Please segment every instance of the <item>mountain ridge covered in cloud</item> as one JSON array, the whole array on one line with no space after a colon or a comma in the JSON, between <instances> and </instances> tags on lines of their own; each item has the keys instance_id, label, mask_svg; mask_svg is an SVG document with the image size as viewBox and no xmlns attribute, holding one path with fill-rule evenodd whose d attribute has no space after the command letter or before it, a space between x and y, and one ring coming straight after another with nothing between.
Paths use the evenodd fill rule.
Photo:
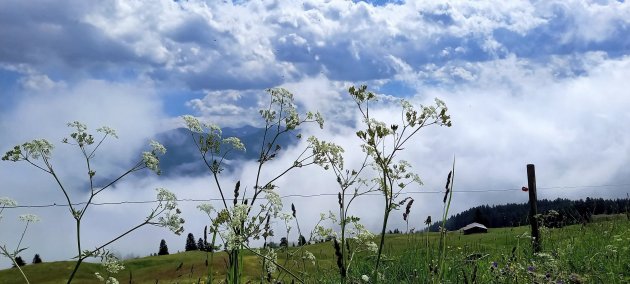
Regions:
<instances>
[{"instance_id":1,"label":"mountain ridge covered in cloud","mask_svg":"<svg viewBox=\"0 0 630 284\"><path fill-rule=\"evenodd\" d=\"M193 139L198 139L198 134L194 134L185 128L179 128L158 133L154 138L165 146L167 150L166 154L160 157L160 167L163 176L167 177L180 175L187 176L196 176L210 173L209 170L205 164ZM265 133L265 129L247 125L238 128L228 127L222 128L222 138L234 137L239 138L245 146L246 151L231 151L225 157L226 171L234 171L243 160L255 161L260 158L260 149L263 144L263 138ZM275 144L283 148L294 146L298 143L296 136L281 136ZM267 144L271 138L272 130L267 136ZM220 153L216 158L220 160L221 156L225 153ZM209 153L207 157L210 163L212 162Z\"/></svg>"}]
</instances>

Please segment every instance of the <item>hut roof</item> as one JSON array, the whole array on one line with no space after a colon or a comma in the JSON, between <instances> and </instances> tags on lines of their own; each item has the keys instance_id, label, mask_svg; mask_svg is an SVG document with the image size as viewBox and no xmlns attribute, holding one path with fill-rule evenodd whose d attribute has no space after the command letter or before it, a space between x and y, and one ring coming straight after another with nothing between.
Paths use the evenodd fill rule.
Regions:
<instances>
[{"instance_id":1,"label":"hut roof","mask_svg":"<svg viewBox=\"0 0 630 284\"><path fill-rule=\"evenodd\" d=\"M474 222L460 229L463 230L469 230L469 229L477 227L482 228L487 230L487 227L482 224Z\"/></svg>"}]
</instances>

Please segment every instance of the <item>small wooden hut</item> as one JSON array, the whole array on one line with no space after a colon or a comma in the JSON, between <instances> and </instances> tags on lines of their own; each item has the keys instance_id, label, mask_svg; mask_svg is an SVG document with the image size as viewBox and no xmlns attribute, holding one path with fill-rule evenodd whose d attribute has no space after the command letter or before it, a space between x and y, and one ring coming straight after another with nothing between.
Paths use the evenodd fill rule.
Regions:
<instances>
[{"instance_id":1,"label":"small wooden hut","mask_svg":"<svg viewBox=\"0 0 630 284\"><path fill-rule=\"evenodd\" d=\"M474 222L460 229L463 233L465 235L479 233L487 233L488 229L487 227L482 224Z\"/></svg>"}]
</instances>

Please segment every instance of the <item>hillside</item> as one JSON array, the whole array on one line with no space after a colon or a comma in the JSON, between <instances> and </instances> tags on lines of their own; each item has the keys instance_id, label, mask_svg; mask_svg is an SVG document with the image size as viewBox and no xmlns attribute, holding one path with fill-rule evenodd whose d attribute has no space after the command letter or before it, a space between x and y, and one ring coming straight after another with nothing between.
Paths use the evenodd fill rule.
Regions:
<instances>
[{"instance_id":1,"label":"hillside","mask_svg":"<svg viewBox=\"0 0 630 284\"><path fill-rule=\"evenodd\" d=\"M577 224L589 221L592 215L611 214L618 214L628 212L630 207L629 199L617 199L611 200L599 198L587 198L584 200L572 200L559 198L554 200L549 200L543 199L538 201L537 206L539 214L547 214L551 209L559 213L554 217L553 226L561 226L573 224ZM511 203L502 205L485 205L474 207L454 215L447 219L446 224L447 230L457 230L473 222L481 223L490 228L495 228L516 226L528 224L528 216L530 208L528 203ZM429 229L431 231L438 231L441 221L432 224Z\"/></svg>"},{"instance_id":2,"label":"hillside","mask_svg":"<svg viewBox=\"0 0 630 284\"><path fill-rule=\"evenodd\" d=\"M543 255L532 257L527 237L528 227L503 228L491 229L488 234L464 235L457 232L449 232L445 239L447 247L446 266L448 270L444 276L452 282L463 283L464 278L474 277L481 283L509 281L513 277L520 277L510 283L531 283L535 279L552 281L578 279L584 283L593 281L605 283L628 283L630 279L630 250L627 245L630 240L630 222L623 216L609 216L605 218L594 218L592 222L585 225L575 225L543 231ZM431 277L428 268L438 255L439 233L417 233L411 234L387 235L385 250L386 256L387 283L421 283ZM195 283L207 275L206 253L195 251L163 256L146 257L124 261L125 269L116 276L121 283ZM332 242L325 242L302 247L314 254L317 259L316 266L299 260L286 262L284 258L287 254L296 252L299 248L291 248L287 251L278 250L278 262L295 271L304 271L306 283L334 283L338 281ZM72 268L72 262L52 262L22 267L33 283L63 283ZM246 280L260 282L260 261L250 253L246 251L244 259ZM98 283L93 273L105 271L97 264L85 264L80 269L76 283ZM358 254L355 259L357 267L349 272L353 279L358 279L364 274L368 274L373 260L364 254ZM0 271L0 284L24 283L19 273L15 268ZM218 253L211 264L217 281L224 277L225 253ZM277 271L275 277L290 283L290 277Z\"/></svg>"}]
</instances>

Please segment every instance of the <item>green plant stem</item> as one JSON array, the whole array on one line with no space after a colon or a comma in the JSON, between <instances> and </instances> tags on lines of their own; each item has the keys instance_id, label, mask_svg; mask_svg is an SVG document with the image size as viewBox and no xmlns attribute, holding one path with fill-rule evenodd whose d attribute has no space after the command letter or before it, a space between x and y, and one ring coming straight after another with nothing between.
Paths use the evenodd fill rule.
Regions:
<instances>
[{"instance_id":1,"label":"green plant stem","mask_svg":"<svg viewBox=\"0 0 630 284\"><path fill-rule=\"evenodd\" d=\"M383 223L381 231L381 235L380 239L379 248L377 254L377 258L375 266L374 275L375 283L378 283L378 271L382 254L382 251L384 246L387 223L389 217L389 213L387 209L386 208L383 219Z\"/></svg>"},{"instance_id":2,"label":"green plant stem","mask_svg":"<svg viewBox=\"0 0 630 284\"><path fill-rule=\"evenodd\" d=\"M75 217L76 219L76 233L77 241L78 259L72 272L67 282L69 284L71 283L79 267L84 259L84 258L81 253L81 249L80 228L81 220L79 217Z\"/></svg>"},{"instance_id":3,"label":"green plant stem","mask_svg":"<svg viewBox=\"0 0 630 284\"><path fill-rule=\"evenodd\" d=\"M375 283L378 283L378 271L382 255L383 245L384 247L386 229L388 221L389 216L391 211L391 205L393 198L392 193L393 195L393 188L391 185L391 179L389 188L390 190L390 194L388 197L387 190L387 182L389 179L387 172L387 170L383 169L383 184L386 186L383 190L385 197L385 207L382 227L381 231L381 235L378 252L377 253L377 258L375 266L374 275ZM389 162L392 159L388 159Z\"/></svg>"},{"instance_id":4,"label":"green plant stem","mask_svg":"<svg viewBox=\"0 0 630 284\"><path fill-rule=\"evenodd\" d=\"M22 233L19 241L15 251L17 252L18 251L24 236L27 230L28 226L30 222L28 220L25 226L25 228Z\"/></svg>"},{"instance_id":5,"label":"green plant stem","mask_svg":"<svg viewBox=\"0 0 630 284\"><path fill-rule=\"evenodd\" d=\"M446 255L446 226L445 228L447 216L449 211L452 199L454 182L455 172L455 158L453 158L453 163L449 183L449 194L447 202L445 205L443 216L440 242L439 268L438 275L438 281L441 283L444 273L444 267Z\"/></svg>"},{"instance_id":6,"label":"green plant stem","mask_svg":"<svg viewBox=\"0 0 630 284\"><path fill-rule=\"evenodd\" d=\"M215 227L214 233L213 231L213 236L210 249L211 250L210 255L210 261L208 265L208 269L207 282L209 284L213 283L212 276L213 265L214 251L215 242L216 242L217 229Z\"/></svg>"},{"instance_id":7,"label":"green plant stem","mask_svg":"<svg viewBox=\"0 0 630 284\"><path fill-rule=\"evenodd\" d=\"M31 284L30 283L28 279L25 274L21 268L17 263L15 260L15 257L8 253L8 252L4 246L0 246L0 250L2 250L2 253L10 259L15 267L19 270L22 276L27 284Z\"/></svg>"}]
</instances>

